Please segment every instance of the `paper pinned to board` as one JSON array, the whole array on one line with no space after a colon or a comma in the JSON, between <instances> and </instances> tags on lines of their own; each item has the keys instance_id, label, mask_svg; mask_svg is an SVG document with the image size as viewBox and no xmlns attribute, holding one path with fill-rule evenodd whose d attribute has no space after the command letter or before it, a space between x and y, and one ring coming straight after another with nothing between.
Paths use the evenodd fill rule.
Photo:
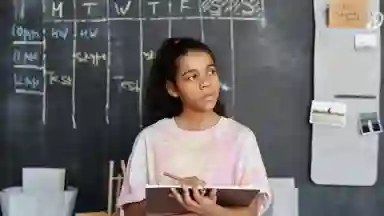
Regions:
<instances>
[{"instance_id":1,"label":"paper pinned to board","mask_svg":"<svg viewBox=\"0 0 384 216\"><path fill-rule=\"evenodd\" d=\"M63 192L65 184L65 169L49 168L22 168L22 183L23 191L26 192Z\"/></svg>"},{"instance_id":2,"label":"paper pinned to board","mask_svg":"<svg viewBox=\"0 0 384 216\"><path fill-rule=\"evenodd\" d=\"M309 122L312 124L318 124L334 126L341 127L345 127L346 123L346 116L347 108L346 104L338 102L313 101L312 102L310 114L310 118Z\"/></svg>"},{"instance_id":3,"label":"paper pinned to board","mask_svg":"<svg viewBox=\"0 0 384 216\"><path fill-rule=\"evenodd\" d=\"M369 0L330 0L329 5L329 12L328 21L329 27L338 28L365 28L368 22L369 14L368 5L369 7Z\"/></svg>"}]
</instances>

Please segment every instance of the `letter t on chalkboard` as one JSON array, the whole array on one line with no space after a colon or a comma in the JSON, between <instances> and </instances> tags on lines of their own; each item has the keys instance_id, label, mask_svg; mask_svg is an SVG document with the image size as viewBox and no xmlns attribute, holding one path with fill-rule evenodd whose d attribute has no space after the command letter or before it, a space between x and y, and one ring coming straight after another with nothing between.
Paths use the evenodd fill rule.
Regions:
<instances>
[{"instance_id":1,"label":"letter t on chalkboard","mask_svg":"<svg viewBox=\"0 0 384 216\"><path fill-rule=\"evenodd\" d=\"M367 25L369 16L368 15L368 0L330 0L329 6L328 17L328 26L335 28L365 28Z\"/></svg>"}]
</instances>

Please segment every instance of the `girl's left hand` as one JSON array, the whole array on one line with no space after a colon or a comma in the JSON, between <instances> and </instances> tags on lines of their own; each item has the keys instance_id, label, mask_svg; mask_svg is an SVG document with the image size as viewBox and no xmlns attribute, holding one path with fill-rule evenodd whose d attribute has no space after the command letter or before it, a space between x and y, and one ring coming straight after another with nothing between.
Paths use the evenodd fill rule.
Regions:
<instances>
[{"instance_id":1,"label":"girl's left hand","mask_svg":"<svg viewBox=\"0 0 384 216\"><path fill-rule=\"evenodd\" d=\"M210 215L214 211L217 206L216 202L217 200L216 192L218 192L214 188L208 196L201 195L197 188L193 186L193 193L194 201L191 197L188 189L186 186L182 186L183 190L183 194L180 194L175 188L171 188L172 196L187 210L191 212L193 212L199 215Z\"/></svg>"}]
</instances>

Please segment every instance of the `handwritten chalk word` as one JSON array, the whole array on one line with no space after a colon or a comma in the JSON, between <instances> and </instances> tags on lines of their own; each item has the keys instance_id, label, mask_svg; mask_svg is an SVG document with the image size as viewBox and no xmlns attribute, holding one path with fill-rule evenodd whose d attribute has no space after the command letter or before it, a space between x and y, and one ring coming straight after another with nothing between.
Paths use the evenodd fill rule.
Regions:
<instances>
[{"instance_id":1,"label":"handwritten chalk word","mask_svg":"<svg viewBox=\"0 0 384 216\"><path fill-rule=\"evenodd\" d=\"M51 37L54 39L63 39L65 40L67 38L69 30L68 28L52 28L51 31Z\"/></svg>"},{"instance_id":2,"label":"handwritten chalk word","mask_svg":"<svg viewBox=\"0 0 384 216\"><path fill-rule=\"evenodd\" d=\"M141 90L138 79L134 81L130 80L124 80L124 77L122 76L116 76L112 77L113 80L117 80L119 90L120 89L125 90L131 92L135 92L137 93L141 91Z\"/></svg>"},{"instance_id":3,"label":"handwritten chalk word","mask_svg":"<svg viewBox=\"0 0 384 216\"><path fill-rule=\"evenodd\" d=\"M47 71L47 75L49 78L49 85L59 84L60 85L71 87L73 84L72 77L68 75L58 75L54 73L56 72L51 71Z\"/></svg>"},{"instance_id":4,"label":"handwritten chalk word","mask_svg":"<svg viewBox=\"0 0 384 216\"><path fill-rule=\"evenodd\" d=\"M36 52L23 51L16 49L13 52L13 63L16 64L24 64L26 65L40 62L40 56L39 52L34 51Z\"/></svg>"},{"instance_id":5,"label":"handwritten chalk word","mask_svg":"<svg viewBox=\"0 0 384 216\"><path fill-rule=\"evenodd\" d=\"M77 31L79 39L80 38L87 39L91 39L96 38L99 32L99 29L90 27L91 28L80 29ZM68 37L69 33L69 29L68 27L62 28L57 28L55 27L50 29L51 31L51 32L50 36L54 39L61 39L65 40Z\"/></svg>"},{"instance_id":6,"label":"handwritten chalk word","mask_svg":"<svg viewBox=\"0 0 384 216\"><path fill-rule=\"evenodd\" d=\"M38 31L33 29L29 29L24 27L20 25L14 24L12 27L12 36L14 37L18 37L22 38L22 40L28 41L32 41L41 40L41 33Z\"/></svg>"},{"instance_id":7,"label":"handwritten chalk word","mask_svg":"<svg viewBox=\"0 0 384 216\"><path fill-rule=\"evenodd\" d=\"M14 77L14 82L15 88L21 88L25 90L28 89L33 90L37 90L41 89L41 86L42 82L40 82L39 77L32 75L16 74L15 72Z\"/></svg>"},{"instance_id":8,"label":"handwritten chalk word","mask_svg":"<svg viewBox=\"0 0 384 216\"><path fill-rule=\"evenodd\" d=\"M79 63L90 63L95 66L99 66L99 65L101 61L105 61L107 60L107 56L106 53L101 53L97 52L95 53L81 52L77 52L74 57Z\"/></svg>"},{"instance_id":9,"label":"handwritten chalk word","mask_svg":"<svg viewBox=\"0 0 384 216\"><path fill-rule=\"evenodd\" d=\"M85 39L91 39L96 38L99 32L99 29L97 28L85 28L87 29L82 29L78 30L79 37Z\"/></svg>"},{"instance_id":10,"label":"handwritten chalk word","mask_svg":"<svg viewBox=\"0 0 384 216\"><path fill-rule=\"evenodd\" d=\"M154 51L152 50L151 50L147 52L143 52L143 55L145 59L149 61L150 60L156 59L155 58L156 56L154 55L156 55Z\"/></svg>"},{"instance_id":11,"label":"handwritten chalk word","mask_svg":"<svg viewBox=\"0 0 384 216\"><path fill-rule=\"evenodd\" d=\"M203 12L207 12L212 16L222 16L224 12L225 13L230 13L234 15L249 16L253 16L260 12L262 9L263 11L263 5L262 5L260 0L204 0L201 4L200 6Z\"/></svg>"},{"instance_id":12,"label":"handwritten chalk word","mask_svg":"<svg viewBox=\"0 0 384 216\"><path fill-rule=\"evenodd\" d=\"M178 0L181 1L177 3L178 10L182 13L188 10L199 11L200 8L204 12L208 12L212 16L216 17L221 16L225 13L230 13L237 16L251 17L256 15L260 15L260 13L263 9L262 0L202 0L200 5L196 4L196 0ZM175 0L148 0L143 2L142 9L144 11L149 11L148 16L156 16L160 12L159 8L167 7L174 8L176 6L171 4L175 2ZM126 16L128 13L136 8L132 7L134 0L127 0L122 3L118 3L114 0L113 5L117 16ZM52 14L51 14L53 18L63 18L63 10L67 8L63 5L68 3L63 1L59 2L52 1ZM101 7L105 6L94 1L88 1L81 4L80 7L85 7L87 12L86 12L88 16L91 16L94 8ZM171 17L171 14L168 15Z\"/></svg>"}]
</instances>

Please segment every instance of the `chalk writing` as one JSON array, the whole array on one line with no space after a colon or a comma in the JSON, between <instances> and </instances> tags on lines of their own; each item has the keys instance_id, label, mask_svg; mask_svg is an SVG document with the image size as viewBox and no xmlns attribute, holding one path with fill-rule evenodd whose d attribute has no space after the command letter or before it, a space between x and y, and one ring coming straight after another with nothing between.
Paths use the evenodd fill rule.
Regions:
<instances>
[{"instance_id":1,"label":"chalk writing","mask_svg":"<svg viewBox=\"0 0 384 216\"><path fill-rule=\"evenodd\" d=\"M91 9L93 6L97 6L99 4L95 2L86 2L82 4L82 6L87 7L87 15L90 15L91 13Z\"/></svg>"},{"instance_id":2,"label":"chalk writing","mask_svg":"<svg viewBox=\"0 0 384 216\"><path fill-rule=\"evenodd\" d=\"M142 87L146 67L144 61L149 61L156 58L156 53L153 49L143 50L145 39L142 21L157 20L168 20L168 36L172 38L172 21L177 20L199 20L201 27L201 37L204 42L204 31L203 20L229 20L230 37L231 67L231 74L234 81L235 67L233 25L234 20L259 20L263 9L262 0L136 0L109 1L103 2L98 0L76 1L52 0L54 1L43 1L43 23L68 23L67 27L60 25L42 25L44 29L30 29L25 26L15 24L12 28L12 34L15 38L14 44L17 48L13 53L14 70L33 71L37 73L15 73L14 80L16 92L21 93L29 93L42 95L45 102L47 86L52 85L72 89L72 115L73 127L76 128L76 86L76 74L78 69L77 64L88 64L95 67L101 66L101 70L105 69L107 95L105 106L106 123L109 124L110 88L117 89L119 93L124 92L137 94L139 105L139 115L142 116ZM126 78L122 76L115 76L111 78L111 47L114 43L115 38L111 37L111 22L124 20L140 22L140 29L137 36L140 40L139 49L137 53L140 57L139 76ZM58 72L46 70L46 62L47 56L56 53L46 53L46 46L50 44L50 39L61 40L71 39L74 43L64 43L72 45L72 73L66 76ZM83 46L79 39L91 40L98 37L100 33L107 37L104 42L109 44L105 52L96 51L93 47ZM235 83L220 83L221 91L232 95L233 103L235 96ZM96 11L105 13L96 17L91 15ZM29 49L34 45L39 45L38 51ZM101 31L100 26L107 26L105 34ZM133 10L132 17L124 17ZM94 25L88 23L101 23L102 25ZM111 17L111 11L116 17ZM25 17L19 13L18 17ZM45 105L43 101L43 109L45 109ZM46 12L47 6L50 11ZM79 5L82 10L78 11ZM17 47L23 44L24 47ZM47 19L47 15L52 17ZM88 51L81 50L83 48ZM65 16L72 16L63 18Z\"/></svg>"},{"instance_id":3,"label":"chalk writing","mask_svg":"<svg viewBox=\"0 0 384 216\"><path fill-rule=\"evenodd\" d=\"M47 75L49 78L49 84L51 85L55 84L59 84L65 86L71 87L73 82L72 79L72 77L68 75L58 75L54 73L56 72L51 71L47 71Z\"/></svg>"},{"instance_id":4,"label":"chalk writing","mask_svg":"<svg viewBox=\"0 0 384 216\"><path fill-rule=\"evenodd\" d=\"M24 19L25 15L25 3L24 1L26 0L14 0L14 15L16 20L19 19L21 20Z\"/></svg>"},{"instance_id":5,"label":"chalk writing","mask_svg":"<svg viewBox=\"0 0 384 216\"><path fill-rule=\"evenodd\" d=\"M51 31L51 37L54 39L63 39L65 40L67 38L69 30L68 28L58 29L60 28L52 28Z\"/></svg>"},{"instance_id":6,"label":"chalk writing","mask_svg":"<svg viewBox=\"0 0 384 216\"><path fill-rule=\"evenodd\" d=\"M41 40L41 33L38 31L31 29L26 28L20 25L14 24L12 27L12 36L15 37L19 37L23 39L21 40L30 41Z\"/></svg>"},{"instance_id":7,"label":"chalk writing","mask_svg":"<svg viewBox=\"0 0 384 216\"><path fill-rule=\"evenodd\" d=\"M63 2L56 3L55 1L52 1L52 17L57 17L62 18L63 16Z\"/></svg>"},{"instance_id":8,"label":"chalk writing","mask_svg":"<svg viewBox=\"0 0 384 216\"><path fill-rule=\"evenodd\" d=\"M185 9L190 9L192 8L188 5L189 1L190 0L181 0L180 9L181 14Z\"/></svg>"},{"instance_id":9,"label":"chalk writing","mask_svg":"<svg viewBox=\"0 0 384 216\"><path fill-rule=\"evenodd\" d=\"M259 20L256 18L263 18L263 7L262 0L186 0L179 0L177 8L181 14L189 10L200 11L204 13L204 15L173 17L171 12L161 17L157 17L157 14L165 8L175 8L172 4L177 0L147 0L140 5L141 11L150 11L145 17L123 17L134 8L132 4L136 2L132 0L127 0L121 3L114 1L111 4L112 8L107 7L109 12L113 7L118 17L109 17L81 19L77 20L79 22L105 22L109 20L156 20L187 19L201 19L224 18L236 20L246 19ZM63 10L69 7L62 6L68 2L57 2L53 1L51 7L51 14L53 18L53 22L73 22L73 19L63 19ZM96 2L89 1L87 2L81 3L81 7L84 7L88 16L90 16L94 8L104 6ZM201 4L196 4L197 1Z\"/></svg>"},{"instance_id":10,"label":"chalk writing","mask_svg":"<svg viewBox=\"0 0 384 216\"><path fill-rule=\"evenodd\" d=\"M122 76L116 76L112 77L113 80L117 80L118 89L120 89L125 90L131 92L135 92L137 93L141 91L140 85L138 80L133 81L131 80L124 80L124 77Z\"/></svg>"},{"instance_id":11,"label":"chalk writing","mask_svg":"<svg viewBox=\"0 0 384 216\"><path fill-rule=\"evenodd\" d=\"M20 88L26 90L40 90L41 88L41 83L38 77L34 75L18 74L15 73L14 76L14 84L16 89Z\"/></svg>"},{"instance_id":12,"label":"chalk writing","mask_svg":"<svg viewBox=\"0 0 384 216\"><path fill-rule=\"evenodd\" d=\"M13 62L14 64L25 65L32 65L37 62L37 64L40 60L40 54L37 52L23 51L16 49L13 52Z\"/></svg>"},{"instance_id":13,"label":"chalk writing","mask_svg":"<svg viewBox=\"0 0 384 216\"><path fill-rule=\"evenodd\" d=\"M85 28L87 29L82 29L78 30L79 36L81 38L87 39L91 39L96 38L99 32L99 29L97 28Z\"/></svg>"},{"instance_id":14,"label":"chalk writing","mask_svg":"<svg viewBox=\"0 0 384 216\"><path fill-rule=\"evenodd\" d=\"M121 82L121 86L122 88L131 92L140 92L140 89L138 80L134 80L136 81L123 81Z\"/></svg>"},{"instance_id":15,"label":"chalk writing","mask_svg":"<svg viewBox=\"0 0 384 216\"><path fill-rule=\"evenodd\" d=\"M77 52L74 57L77 61L77 62L82 63L90 63L95 66L99 66L100 62L102 61L106 61L107 57L106 53L101 53L97 52L95 53L81 52Z\"/></svg>"},{"instance_id":16,"label":"chalk writing","mask_svg":"<svg viewBox=\"0 0 384 216\"><path fill-rule=\"evenodd\" d=\"M152 50L151 50L147 52L143 52L143 55L146 60L151 60L155 59L155 52Z\"/></svg>"},{"instance_id":17,"label":"chalk writing","mask_svg":"<svg viewBox=\"0 0 384 216\"><path fill-rule=\"evenodd\" d=\"M225 13L231 13L234 15L251 16L255 15L261 11L263 6L261 5L261 1L257 0L205 0L201 3L200 7L202 8L203 12L208 12L212 16L222 16L224 12Z\"/></svg>"},{"instance_id":18,"label":"chalk writing","mask_svg":"<svg viewBox=\"0 0 384 216\"><path fill-rule=\"evenodd\" d=\"M156 13L156 6L161 2L153 1L149 1L147 2L148 6L150 6L152 9L152 14L155 15Z\"/></svg>"},{"instance_id":19,"label":"chalk writing","mask_svg":"<svg viewBox=\"0 0 384 216\"><path fill-rule=\"evenodd\" d=\"M127 13L130 9L132 2L133 1L128 1L125 6L121 7L123 6L118 5L118 3L114 2L114 6L117 14L121 16L123 16L127 14Z\"/></svg>"}]
</instances>

